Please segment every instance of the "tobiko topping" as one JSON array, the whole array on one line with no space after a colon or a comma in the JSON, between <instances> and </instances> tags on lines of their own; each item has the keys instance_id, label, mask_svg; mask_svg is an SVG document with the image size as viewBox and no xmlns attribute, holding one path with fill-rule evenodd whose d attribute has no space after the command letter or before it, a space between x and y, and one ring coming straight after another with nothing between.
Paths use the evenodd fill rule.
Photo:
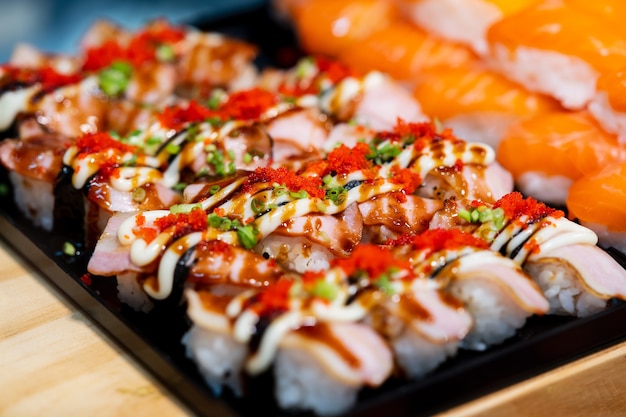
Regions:
<instances>
[{"instance_id":1,"label":"tobiko topping","mask_svg":"<svg viewBox=\"0 0 626 417\"><path fill-rule=\"evenodd\" d=\"M462 230L458 229L438 229L427 230L419 234L405 234L394 240L390 240L386 243L391 246L412 245L415 250L425 251L427 255L440 251L457 249L469 246L481 249L488 249L489 245L488 242Z\"/></svg>"},{"instance_id":2,"label":"tobiko topping","mask_svg":"<svg viewBox=\"0 0 626 417\"><path fill-rule=\"evenodd\" d=\"M544 204L531 197L524 198L522 194L518 192L513 192L504 196L499 200L494 203L494 208L501 208L504 212L505 217L510 220L518 219L523 216L526 217L526 223L533 223L549 216L556 218L564 217L564 212L547 206Z\"/></svg>"},{"instance_id":3,"label":"tobiko topping","mask_svg":"<svg viewBox=\"0 0 626 417\"><path fill-rule=\"evenodd\" d=\"M248 192L252 189L254 184L263 183L277 184L286 187L289 191L297 193L304 191L311 197L324 198L325 192L322 188L322 180L318 177L303 177L284 167L275 168L267 167L259 167L249 175L243 185L243 191Z\"/></svg>"}]
</instances>

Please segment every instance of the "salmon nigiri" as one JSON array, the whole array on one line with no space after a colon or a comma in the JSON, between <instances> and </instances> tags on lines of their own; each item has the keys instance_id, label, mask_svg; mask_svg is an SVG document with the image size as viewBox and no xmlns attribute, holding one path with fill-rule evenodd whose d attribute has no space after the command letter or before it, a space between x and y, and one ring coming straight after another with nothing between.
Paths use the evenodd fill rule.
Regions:
<instances>
[{"instance_id":1,"label":"salmon nigiri","mask_svg":"<svg viewBox=\"0 0 626 417\"><path fill-rule=\"evenodd\" d=\"M607 72L601 75L598 80L596 93L589 106L590 113L595 117L605 130L618 135L620 142L626 143L626 67L616 72Z\"/></svg>"},{"instance_id":2,"label":"salmon nigiri","mask_svg":"<svg viewBox=\"0 0 626 417\"><path fill-rule=\"evenodd\" d=\"M566 108L576 110L584 108L594 96L598 75L608 71L615 71L626 66L626 31L621 26L612 24L598 14L568 6L564 0L548 0L538 5L527 8L496 23L488 29L487 37L490 47L490 59L498 69L531 90L545 93L557 97Z\"/></svg>"},{"instance_id":3,"label":"salmon nigiri","mask_svg":"<svg viewBox=\"0 0 626 417\"><path fill-rule=\"evenodd\" d=\"M409 23L398 22L392 26L373 32L359 43L345 49L339 58L343 61L360 70L377 70L385 72L399 80L414 80L422 71L438 67L455 67L476 60L476 56L470 49L458 44L442 40L431 35Z\"/></svg>"},{"instance_id":4,"label":"salmon nigiri","mask_svg":"<svg viewBox=\"0 0 626 417\"><path fill-rule=\"evenodd\" d=\"M471 64L454 68L448 67L438 68L420 75L413 93L422 106L422 110L428 115L441 121L445 127L452 128L456 135L466 140L483 142L496 147L508 126L512 123L522 118L557 110L561 108L557 101L545 95L530 92L502 75L477 64Z\"/></svg>"},{"instance_id":5,"label":"salmon nigiri","mask_svg":"<svg viewBox=\"0 0 626 417\"><path fill-rule=\"evenodd\" d=\"M411 21L429 32L448 40L462 43L470 47L477 53L481 55L487 53L487 43L485 37L488 27L505 16L516 12L537 2L539 0L400 0L401 8L407 11Z\"/></svg>"},{"instance_id":6,"label":"salmon nigiri","mask_svg":"<svg viewBox=\"0 0 626 417\"><path fill-rule=\"evenodd\" d=\"M519 189L524 193L551 204L563 205L567 197L568 190L574 181L610 162L626 160L626 147L619 144L616 137L603 131L597 123L587 112L554 112L536 116L513 124L507 131L497 150L497 159L505 168L511 172Z\"/></svg>"},{"instance_id":7,"label":"salmon nigiri","mask_svg":"<svg viewBox=\"0 0 626 417\"><path fill-rule=\"evenodd\" d=\"M305 51L312 54L323 54L331 56L336 56L345 48L359 43L371 34L394 23L397 16L397 11L393 3L385 0L312 0L308 1L292 4L293 18L297 35L302 46Z\"/></svg>"},{"instance_id":8,"label":"salmon nigiri","mask_svg":"<svg viewBox=\"0 0 626 417\"><path fill-rule=\"evenodd\" d=\"M621 24L626 16L626 3L622 0L596 0L592 1L586 0L565 0L567 5L567 6L578 9L584 12L592 14L611 23Z\"/></svg>"},{"instance_id":9,"label":"salmon nigiri","mask_svg":"<svg viewBox=\"0 0 626 417\"><path fill-rule=\"evenodd\" d=\"M622 161L609 164L600 169L581 178L572 185L566 202L570 216L579 220L582 224L591 229L598 235L600 245L606 247L614 247L622 252L626 251L626 188L624 184L626 180L626 163Z\"/></svg>"}]
</instances>

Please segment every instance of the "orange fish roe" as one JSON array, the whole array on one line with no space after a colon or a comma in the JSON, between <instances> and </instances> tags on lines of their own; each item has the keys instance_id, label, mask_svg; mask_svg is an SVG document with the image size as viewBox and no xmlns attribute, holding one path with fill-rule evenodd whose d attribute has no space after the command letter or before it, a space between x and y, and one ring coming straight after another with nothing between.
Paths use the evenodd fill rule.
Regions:
<instances>
[{"instance_id":1,"label":"orange fish roe","mask_svg":"<svg viewBox=\"0 0 626 417\"><path fill-rule=\"evenodd\" d=\"M539 202L532 197L524 198L522 194L518 192L511 192L494 203L494 208L501 208L504 212L506 218L510 220L518 219L523 216L527 217L526 223L534 223L548 216L559 218L564 216L564 212L547 206L543 203Z\"/></svg>"},{"instance_id":2,"label":"orange fish roe","mask_svg":"<svg viewBox=\"0 0 626 417\"><path fill-rule=\"evenodd\" d=\"M134 66L138 66L148 62L153 62L158 60L157 53L157 48L162 45L167 44L173 44L181 40L185 37L185 32L183 29L172 27L163 22L160 22L134 35L126 46L121 45L117 40L111 39L104 42L100 45L86 50L83 66L83 71L97 71L106 67L117 61L126 61Z\"/></svg>"},{"instance_id":3,"label":"orange fish roe","mask_svg":"<svg viewBox=\"0 0 626 417\"><path fill-rule=\"evenodd\" d=\"M165 128L179 130L187 123L201 122L209 118L217 115L218 114L201 105L196 100L191 100L186 107L178 106L170 106L165 108L158 116L159 121Z\"/></svg>"},{"instance_id":4,"label":"orange fish roe","mask_svg":"<svg viewBox=\"0 0 626 417\"><path fill-rule=\"evenodd\" d=\"M111 149L119 151L123 153L128 152L135 152L137 147L127 144L126 144L114 139L109 133L103 132L98 132L96 133L87 133L77 139L76 146L78 149L78 157L85 157L90 154L94 154L106 150Z\"/></svg>"},{"instance_id":5,"label":"orange fish roe","mask_svg":"<svg viewBox=\"0 0 626 417\"><path fill-rule=\"evenodd\" d=\"M321 73L334 84L339 82L346 78L350 77L359 76L356 71L352 68L338 61L332 60L325 57L319 56L315 56L315 62L317 67L320 73Z\"/></svg>"},{"instance_id":6,"label":"orange fish roe","mask_svg":"<svg viewBox=\"0 0 626 417\"><path fill-rule=\"evenodd\" d=\"M457 249L469 246L481 249L487 249L489 246L488 242L471 234L458 229L431 229L417 235L407 234L403 235L394 240L390 240L386 243L393 246L412 245L414 249L418 250L425 251L427 255L440 251L445 250Z\"/></svg>"},{"instance_id":7,"label":"orange fish roe","mask_svg":"<svg viewBox=\"0 0 626 417\"><path fill-rule=\"evenodd\" d=\"M252 189L254 184L261 183L276 183L286 187L293 192L306 191L310 197L322 198L326 195L322 187L322 180L318 177L304 177L299 175L294 172L289 170L285 167L274 168L268 167L259 167L248 176L242 187L243 191L247 192Z\"/></svg>"},{"instance_id":8,"label":"orange fish roe","mask_svg":"<svg viewBox=\"0 0 626 417\"><path fill-rule=\"evenodd\" d=\"M366 158L372 152L368 144L360 142L355 147L350 148L342 144L331 151L323 161L314 161L306 166L304 173L322 178L328 174L346 175L352 172L360 170L367 170L375 167L373 163ZM375 173L371 173L372 178Z\"/></svg>"},{"instance_id":9,"label":"orange fish roe","mask_svg":"<svg viewBox=\"0 0 626 417\"><path fill-rule=\"evenodd\" d=\"M290 291L294 283L293 279L282 277L268 286L262 291L247 300L244 304L244 309L250 309L257 313L260 316L270 316L284 312L289 310Z\"/></svg>"},{"instance_id":10,"label":"orange fish roe","mask_svg":"<svg viewBox=\"0 0 626 417\"><path fill-rule=\"evenodd\" d=\"M156 228L161 231L173 228L174 239L189 233L206 230L208 223L207 214L200 208L194 208L188 213L179 213L175 214L171 213L163 217L156 219L153 223Z\"/></svg>"},{"instance_id":11,"label":"orange fish roe","mask_svg":"<svg viewBox=\"0 0 626 417\"><path fill-rule=\"evenodd\" d=\"M402 185L402 191L405 193L410 195L413 194L422 182L421 176L417 173L408 168L402 168L395 166L391 169L392 176L389 180L393 183Z\"/></svg>"},{"instance_id":12,"label":"orange fish roe","mask_svg":"<svg viewBox=\"0 0 626 417\"><path fill-rule=\"evenodd\" d=\"M48 92L63 86L76 83L82 79L82 75L78 74L63 74L48 66L36 69L30 68L21 68L10 65L3 65L1 68L4 73L0 81L0 85L14 84L21 87L33 85L37 83L41 84L40 89L45 92Z\"/></svg>"},{"instance_id":13,"label":"orange fish roe","mask_svg":"<svg viewBox=\"0 0 626 417\"><path fill-rule=\"evenodd\" d=\"M289 81L285 82L278 87L278 92L286 96L297 97L308 94L319 94L325 86L322 85L322 81L330 82L333 86L348 77L361 77L362 75L350 67L338 61L332 60L321 56L317 56L313 58L313 63L317 68L317 74L310 79L300 79L294 84L290 83Z\"/></svg>"},{"instance_id":14,"label":"orange fish roe","mask_svg":"<svg viewBox=\"0 0 626 417\"><path fill-rule=\"evenodd\" d=\"M230 118L240 120L254 120L259 119L264 112L279 102L278 96L271 92L257 87L246 90L231 93L226 101L219 111Z\"/></svg>"},{"instance_id":15,"label":"orange fish roe","mask_svg":"<svg viewBox=\"0 0 626 417\"><path fill-rule=\"evenodd\" d=\"M431 142L437 140L446 140L461 141L453 134L451 129L445 129L439 133L436 127L432 122L408 123L402 119L398 118L396 125L392 131L385 131L377 133L377 139L382 140L387 140L395 142L400 142L410 140L415 140L413 146L418 150L422 150Z\"/></svg>"},{"instance_id":16,"label":"orange fish roe","mask_svg":"<svg viewBox=\"0 0 626 417\"><path fill-rule=\"evenodd\" d=\"M348 276L352 276L359 271L365 272L370 279L375 279L386 273L394 269L399 269L411 271L411 267L409 262L395 258L391 252L378 246L369 244L358 244L348 258L337 258L330 262L332 267L340 267Z\"/></svg>"}]
</instances>

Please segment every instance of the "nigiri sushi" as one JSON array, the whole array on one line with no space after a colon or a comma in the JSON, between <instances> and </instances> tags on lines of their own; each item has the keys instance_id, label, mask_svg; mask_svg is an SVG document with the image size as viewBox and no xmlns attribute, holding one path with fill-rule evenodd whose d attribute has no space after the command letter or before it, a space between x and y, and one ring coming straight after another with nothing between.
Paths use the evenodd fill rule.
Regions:
<instances>
[{"instance_id":1,"label":"nigiri sushi","mask_svg":"<svg viewBox=\"0 0 626 417\"><path fill-rule=\"evenodd\" d=\"M397 13L393 2L382 0L336 0L332 1L320 0L310 0L286 9L292 11L293 25L301 46L308 54L317 54L335 57L340 55L343 50L350 46L359 44L372 33L378 30L392 25L396 21Z\"/></svg>"},{"instance_id":2,"label":"nigiri sushi","mask_svg":"<svg viewBox=\"0 0 626 417\"><path fill-rule=\"evenodd\" d=\"M531 197L524 198L519 192L512 192L492 205L482 205L478 202L468 210L458 213L466 222L479 225L474 234L482 237L489 241L491 250L504 254L520 265L537 283L550 303L549 313L585 317L604 310L611 298L626 299L626 271L606 252L597 246L598 237L592 230L567 219L562 211L547 206Z\"/></svg>"},{"instance_id":3,"label":"nigiri sushi","mask_svg":"<svg viewBox=\"0 0 626 417\"><path fill-rule=\"evenodd\" d=\"M626 143L626 104L623 98L626 91L626 73L623 69L615 72L608 72L601 74L597 82L596 93L588 107L589 111L606 131L617 135L620 143Z\"/></svg>"},{"instance_id":4,"label":"nigiri sushi","mask_svg":"<svg viewBox=\"0 0 626 417\"><path fill-rule=\"evenodd\" d=\"M623 42L624 32L619 26L612 25L597 15L569 6L565 0L550 0L530 7L507 17L491 26L487 34L490 51L488 61L504 74L532 91L540 92L556 97L567 109L578 110L585 108L594 96L598 77L605 72L616 71L626 66L626 43Z\"/></svg>"},{"instance_id":5,"label":"nigiri sushi","mask_svg":"<svg viewBox=\"0 0 626 417\"><path fill-rule=\"evenodd\" d=\"M476 56L470 49L462 45L440 39L427 33L423 30L403 21L399 21L393 25L372 33L357 44L345 48L337 58L362 71L375 70L381 71L410 84L425 70L441 67L456 67L475 60Z\"/></svg>"},{"instance_id":6,"label":"nigiri sushi","mask_svg":"<svg viewBox=\"0 0 626 417\"><path fill-rule=\"evenodd\" d=\"M496 148L510 124L527 117L561 109L557 101L545 95L529 92L520 85L478 63L453 67L441 67L428 71L422 71L417 79L413 93L426 115L441 122L444 126L452 129L457 136L469 141L484 142Z\"/></svg>"},{"instance_id":7,"label":"nigiri sushi","mask_svg":"<svg viewBox=\"0 0 626 417\"><path fill-rule=\"evenodd\" d=\"M428 280L461 301L472 317L473 323L472 328L459 344L463 348L473 350L484 350L491 346L499 344L515 334L516 330L523 326L529 316L547 314L549 305L536 283L522 271L520 267L510 259L488 249L488 243L484 240L460 229L446 229L432 228L422 233L414 235L405 235L394 241L389 242L402 259L407 258L412 265L417 276Z\"/></svg>"},{"instance_id":8,"label":"nigiri sushi","mask_svg":"<svg viewBox=\"0 0 626 417\"><path fill-rule=\"evenodd\" d=\"M566 202L569 215L594 231L598 236L600 245L606 248L613 247L626 253L626 226L624 222L626 215L625 207L623 203L625 195L622 182L626 174L626 162L615 162L606 165L591 173L577 180L571 187Z\"/></svg>"},{"instance_id":9,"label":"nigiri sushi","mask_svg":"<svg viewBox=\"0 0 626 417\"><path fill-rule=\"evenodd\" d=\"M531 195L549 204L564 206L571 184L589 173L610 162L626 158L626 148L618 142L616 137L605 132L586 111L576 112L559 111L542 114L522 120L511 125L505 134L497 149L497 159L513 176L518 189L527 195Z\"/></svg>"},{"instance_id":10,"label":"nigiri sushi","mask_svg":"<svg viewBox=\"0 0 626 417\"><path fill-rule=\"evenodd\" d=\"M431 33L448 40L461 43L470 46L477 54L482 55L487 52L488 46L485 38L487 29L494 23L507 16L538 2L538 0L517 0L513 1L499 0L403 0L399 1L401 9L406 10L411 21Z\"/></svg>"}]
</instances>

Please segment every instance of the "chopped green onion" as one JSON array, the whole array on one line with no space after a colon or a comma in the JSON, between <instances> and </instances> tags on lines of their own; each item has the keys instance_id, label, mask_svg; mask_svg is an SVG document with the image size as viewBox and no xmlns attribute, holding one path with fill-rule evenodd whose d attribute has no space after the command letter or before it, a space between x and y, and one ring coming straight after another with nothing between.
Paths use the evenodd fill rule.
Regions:
<instances>
[{"instance_id":1,"label":"chopped green onion","mask_svg":"<svg viewBox=\"0 0 626 417\"><path fill-rule=\"evenodd\" d=\"M310 291L312 295L331 301L335 299L339 293L339 289L337 285L328 282L321 279L316 281L313 287Z\"/></svg>"},{"instance_id":2,"label":"chopped green onion","mask_svg":"<svg viewBox=\"0 0 626 417\"><path fill-rule=\"evenodd\" d=\"M173 47L170 45L166 44L162 44L157 47L156 54L157 59L162 62L168 62L173 61L175 57L175 53Z\"/></svg>"},{"instance_id":3,"label":"chopped green onion","mask_svg":"<svg viewBox=\"0 0 626 417\"><path fill-rule=\"evenodd\" d=\"M289 193L291 197L297 199L301 199L308 198L309 196L309 195L305 190L301 190L297 192L292 191Z\"/></svg>"},{"instance_id":4,"label":"chopped green onion","mask_svg":"<svg viewBox=\"0 0 626 417\"><path fill-rule=\"evenodd\" d=\"M468 221L466 222L471 222L471 216L470 211L469 211L465 209L461 209L458 214L459 217L463 220Z\"/></svg>"},{"instance_id":5,"label":"chopped green onion","mask_svg":"<svg viewBox=\"0 0 626 417\"><path fill-rule=\"evenodd\" d=\"M197 208L202 208L201 204L199 203L194 203L192 204L180 204L174 205L170 207L170 212L173 214L186 214Z\"/></svg>"},{"instance_id":6,"label":"chopped green onion","mask_svg":"<svg viewBox=\"0 0 626 417\"><path fill-rule=\"evenodd\" d=\"M76 254L76 250L75 246L71 243L66 241L66 242L63 243L63 247L62 250L65 255L71 256L75 256Z\"/></svg>"},{"instance_id":7,"label":"chopped green onion","mask_svg":"<svg viewBox=\"0 0 626 417\"><path fill-rule=\"evenodd\" d=\"M243 157L243 162L246 164L250 164L252 162L253 158L251 154L247 152L246 152Z\"/></svg>"},{"instance_id":8,"label":"chopped green onion","mask_svg":"<svg viewBox=\"0 0 626 417\"><path fill-rule=\"evenodd\" d=\"M98 75L98 83L103 92L107 95L113 97L122 94L126 89L132 75L132 67L128 62L121 61L114 62L108 67L100 71Z\"/></svg>"},{"instance_id":9,"label":"chopped green onion","mask_svg":"<svg viewBox=\"0 0 626 417\"><path fill-rule=\"evenodd\" d=\"M184 190L187 186L187 184L183 182L179 182L172 188L177 191L180 191Z\"/></svg>"},{"instance_id":10,"label":"chopped green onion","mask_svg":"<svg viewBox=\"0 0 626 417\"><path fill-rule=\"evenodd\" d=\"M388 275L384 274L383 274L375 281L375 285L381 290L385 293L389 295L393 295L395 293L395 289L393 287L390 279Z\"/></svg>"},{"instance_id":11,"label":"chopped green onion","mask_svg":"<svg viewBox=\"0 0 626 417\"><path fill-rule=\"evenodd\" d=\"M286 186L280 185L281 186L276 186L273 191L275 196L281 196L285 194L289 191Z\"/></svg>"},{"instance_id":12,"label":"chopped green onion","mask_svg":"<svg viewBox=\"0 0 626 417\"><path fill-rule=\"evenodd\" d=\"M258 198L253 198L251 201L251 208L254 213L257 214L264 212L266 210L266 206L265 202Z\"/></svg>"},{"instance_id":13,"label":"chopped green onion","mask_svg":"<svg viewBox=\"0 0 626 417\"><path fill-rule=\"evenodd\" d=\"M177 154L181 151L181 147L178 145L171 143L170 143L165 147L166 152L172 155Z\"/></svg>"},{"instance_id":14,"label":"chopped green onion","mask_svg":"<svg viewBox=\"0 0 626 417\"><path fill-rule=\"evenodd\" d=\"M251 249L253 247L257 244L257 240L258 230L251 225L247 225L245 226L241 226L237 228L237 235L241 244L247 249Z\"/></svg>"},{"instance_id":15,"label":"chopped green onion","mask_svg":"<svg viewBox=\"0 0 626 417\"><path fill-rule=\"evenodd\" d=\"M216 194L219 190L220 192L221 186L216 184L214 185L212 185L209 190L209 193L212 195Z\"/></svg>"},{"instance_id":16,"label":"chopped green onion","mask_svg":"<svg viewBox=\"0 0 626 417\"><path fill-rule=\"evenodd\" d=\"M134 201L138 203L142 203L145 199L147 194L146 191L143 187L139 187L134 190L132 196L133 201Z\"/></svg>"}]
</instances>

